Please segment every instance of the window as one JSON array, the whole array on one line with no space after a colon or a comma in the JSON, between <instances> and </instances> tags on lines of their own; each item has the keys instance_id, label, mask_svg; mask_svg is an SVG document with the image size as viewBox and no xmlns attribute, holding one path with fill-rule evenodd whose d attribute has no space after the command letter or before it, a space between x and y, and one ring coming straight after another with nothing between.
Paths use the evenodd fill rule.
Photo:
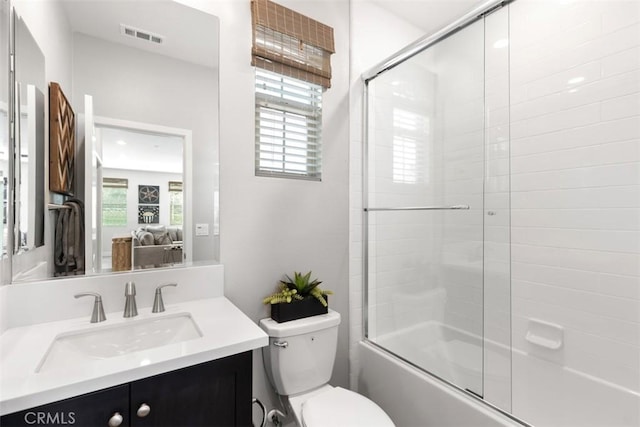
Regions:
<instances>
[{"instance_id":1,"label":"window","mask_svg":"<svg viewBox=\"0 0 640 427\"><path fill-rule=\"evenodd\" d=\"M102 225L108 227L122 227L127 226L127 198L128 180L119 178L103 178L102 193Z\"/></svg>"},{"instance_id":2,"label":"window","mask_svg":"<svg viewBox=\"0 0 640 427\"><path fill-rule=\"evenodd\" d=\"M168 186L169 190L169 194L170 212L169 210L170 225L183 225L183 189L182 182L169 181Z\"/></svg>"},{"instance_id":3,"label":"window","mask_svg":"<svg viewBox=\"0 0 640 427\"><path fill-rule=\"evenodd\" d=\"M255 174L261 176L274 176L321 180L321 157L322 92L331 86L331 70L330 57L335 52L333 28L269 0L251 0L252 20L252 63L256 68L255 93Z\"/></svg>"},{"instance_id":4,"label":"window","mask_svg":"<svg viewBox=\"0 0 640 427\"><path fill-rule=\"evenodd\" d=\"M322 86L257 69L256 74L256 103L255 107L256 139L255 167L256 175L292 177L321 180L321 108Z\"/></svg>"}]
</instances>

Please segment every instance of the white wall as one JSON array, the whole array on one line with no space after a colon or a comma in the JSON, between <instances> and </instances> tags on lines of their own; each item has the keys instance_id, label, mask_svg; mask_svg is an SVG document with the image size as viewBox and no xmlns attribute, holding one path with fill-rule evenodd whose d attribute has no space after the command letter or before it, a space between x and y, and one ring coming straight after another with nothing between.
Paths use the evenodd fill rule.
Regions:
<instances>
[{"instance_id":1,"label":"white wall","mask_svg":"<svg viewBox=\"0 0 640 427\"><path fill-rule=\"evenodd\" d=\"M216 166L218 162L218 122L216 118L218 114L218 70L197 65L94 38L75 32L73 40L74 51L73 72L73 104L80 113L84 104L83 98L85 94L93 95L94 115L106 117L192 130L193 183L193 223L208 223L211 231L209 236L193 237L193 261L209 261L218 259L216 237L213 233L214 189L218 178ZM215 41L215 33L210 37Z\"/></svg>"},{"instance_id":2,"label":"white wall","mask_svg":"<svg viewBox=\"0 0 640 427\"><path fill-rule=\"evenodd\" d=\"M249 2L228 0L215 1L180 0L220 17L220 78L221 234L221 260L225 267L225 295L255 321L269 315L268 307L261 305L261 299L275 289L279 279L286 273L312 270L327 288L335 292L329 305L342 314L337 355L332 384L347 386L349 305L348 278L348 227L349 119L349 9L347 0L282 1L277 2L334 27L337 53L331 58L333 72L332 87L323 94L323 157L322 182L314 182L258 177L254 177L254 71L250 65L251 23ZM254 395L266 401L268 407L274 406L273 393L264 373L260 352L256 352L254 359Z\"/></svg>"},{"instance_id":3,"label":"white wall","mask_svg":"<svg viewBox=\"0 0 640 427\"><path fill-rule=\"evenodd\" d=\"M127 237L131 236L131 232L143 225L138 223L138 185L154 185L159 186L160 201L159 205L160 211L158 225L162 225L169 226L169 210L170 204L168 184L169 181L182 181L182 174L172 174L160 172L127 170L119 169L103 168L103 177L116 178L125 178L128 180L127 203L127 225L123 227L102 227L102 256L111 256L113 237Z\"/></svg>"},{"instance_id":4,"label":"white wall","mask_svg":"<svg viewBox=\"0 0 640 427\"><path fill-rule=\"evenodd\" d=\"M640 191L640 4L636 1L576 2L550 2L519 0L511 5L511 152L513 343L516 353L513 368L513 412L540 427L563 423L575 425L640 425ZM554 351L526 341L527 333L562 342L562 347ZM539 328L531 319L550 322L564 329L563 337L555 327Z\"/></svg>"}]
</instances>

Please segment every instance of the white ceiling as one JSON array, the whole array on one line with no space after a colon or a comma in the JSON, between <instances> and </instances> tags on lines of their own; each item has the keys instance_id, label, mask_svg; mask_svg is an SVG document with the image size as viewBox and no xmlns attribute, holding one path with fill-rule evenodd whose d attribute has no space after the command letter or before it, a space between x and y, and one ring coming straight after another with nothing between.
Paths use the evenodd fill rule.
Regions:
<instances>
[{"instance_id":1,"label":"white ceiling","mask_svg":"<svg viewBox=\"0 0 640 427\"><path fill-rule=\"evenodd\" d=\"M162 0L91 0L61 0L72 30L117 43L213 68L218 68L218 43L219 25L217 17L172 1ZM165 42L161 45L121 35L121 24L162 36Z\"/></svg>"},{"instance_id":2,"label":"white ceiling","mask_svg":"<svg viewBox=\"0 0 640 427\"><path fill-rule=\"evenodd\" d=\"M402 19L425 32L426 36L434 33L438 30L453 22L477 6L487 1L485 0L368 0Z\"/></svg>"},{"instance_id":3,"label":"white ceiling","mask_svg":"<svg viewBox=\"0 0 640 427\"><path fill-rule=\"evenodd\" d=\"M103 167L110 168L160 172L175 173L181 174L183 169L183 138L174 136L152 134L121 129L102 127L99 132L102 143ZM117 143L121 140L125 145Z\"/></svg>"}]
</instances>

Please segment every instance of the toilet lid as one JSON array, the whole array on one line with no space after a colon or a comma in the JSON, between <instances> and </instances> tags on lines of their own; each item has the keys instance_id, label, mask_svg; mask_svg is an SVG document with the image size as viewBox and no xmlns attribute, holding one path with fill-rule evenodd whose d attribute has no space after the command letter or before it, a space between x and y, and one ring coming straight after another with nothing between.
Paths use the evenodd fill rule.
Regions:
<instances>
[{"instance_id":1,"label":"toilet lid","mask_svg":"<svg viewBox=\"0 0 640 427\"><path fill-rule=\"evenodd\" d=\"M359 394L339 387L337 387L313 397L304 402L302 409L302 420L305 427L343 426L348 427L394 427L393 423L386 413L374 402Z\"/></svg>"}]
</instances>

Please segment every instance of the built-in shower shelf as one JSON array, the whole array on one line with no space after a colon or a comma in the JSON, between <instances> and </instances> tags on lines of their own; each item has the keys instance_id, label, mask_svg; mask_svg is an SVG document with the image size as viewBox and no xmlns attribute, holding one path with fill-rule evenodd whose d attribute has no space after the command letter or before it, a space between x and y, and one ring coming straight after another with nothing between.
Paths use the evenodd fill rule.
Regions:
<instances>
[{"instance_id":1,"label":"built-in shower shelf","mask_svg":"<svg viewBox=\"0 0 640 427\"><path fill-rule=\"evenodd\" d=\"M564 328L561 326L553 323L531 318L529 321L529 326L525 338L529 343L552 350L559 350L563 344Z\"/></svg>"}]
</instances>

